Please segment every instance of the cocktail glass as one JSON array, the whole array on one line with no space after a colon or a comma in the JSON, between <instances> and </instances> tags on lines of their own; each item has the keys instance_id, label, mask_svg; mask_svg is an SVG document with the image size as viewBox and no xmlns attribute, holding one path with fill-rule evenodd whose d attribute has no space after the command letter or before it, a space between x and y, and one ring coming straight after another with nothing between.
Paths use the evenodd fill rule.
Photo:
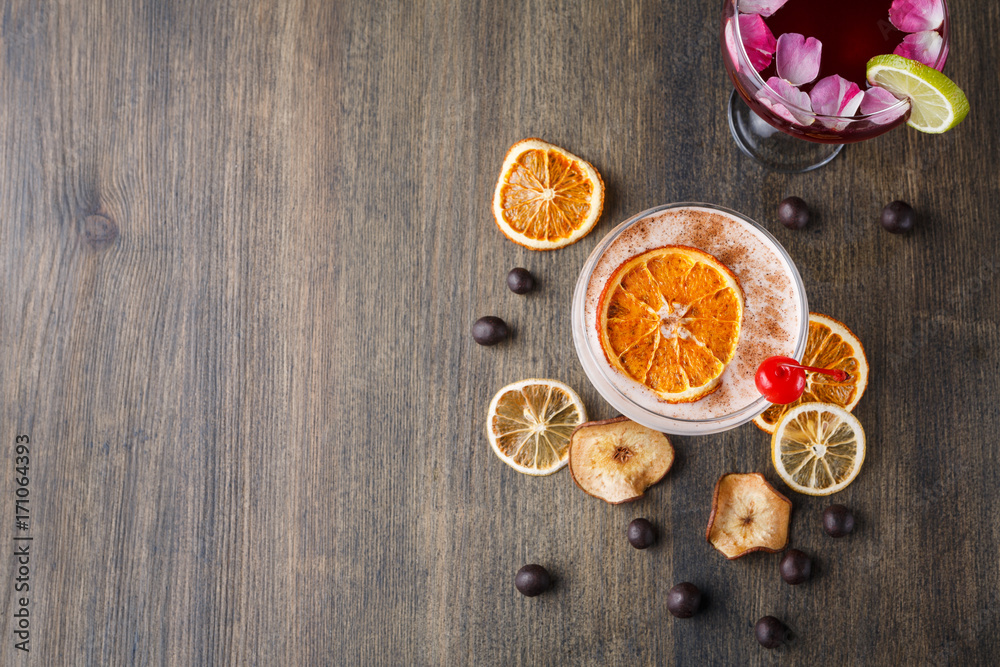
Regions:
<instances>
[{"instance_id":1,"label":"cocktail glass","mask_svg":"<svg viewBox=\"0 0 1000 667\"><path fill-rule=\"evenodd\" d=\"M735 88L729 99L728 114L730 130L741 151L769 170L788 173L806 172L829 163L843 148L844 144L862 141L882 134L905 122L909 115L909 101L902 101L873 113L848 116L822 115L800 105L767 83L776 70L773 62L759 72L753 65L745 45L739 14L740 0L724 0L721 28L723 61ZM861 7L869 15L875 5L885 5L884 18L875 22L866 33L883 36L884 47L869 40L851 54L856 61L852 67L860 72L869 58L881 53L891 53L905 35L890 24L888 11L892 0L789 0L787 7L795 3L811 3L809 11L820 17L834 35L843 35L842 40L856 39L850 30L853 7ZM937 31L943 39L939 54L932 66L940 71L948 56L949 27L947 3L941 0L945 20ZM835 38L831 44L824 42L824 49L846 47ZM855 80L862 89L868 84L862 80ZM787 9L782 7L772 17ZM810 87L806 85L798 89L805 91Z\"/></svg>"},{"instance_id":2,"label":"cocktail glass","mask_svg":"<svg viewBox=\"0 0 1000 667\"><path fill-rule=\"evenodd\" d=\"M766 311L779 309L795 323L787 328L787 355L801 360L808 338L808 307L804 286L793 261L777 240L751 219L735 211L709 203L675 203L655 207L633 216L610 231L594 249L580 272L572 302L572 330L576 352L591 383L609 404L634 421L665 433L684 435L710 434L732 429L753 419L772 405L755 390L713 414L698 417L692 416L703 402L712 400L711 396L681 406L643 399L630 391L633 381L613 369L606 360L595 332L596 308L593 297L601 291L608 267L617 265L618 255L631 252L637 239L653 246L666 245L658 240L652 226L664 226L673 235L666 244L696 247L722 259L722 248L743 259L745 266L729 265L741 282L746 298L745 307L752 317L763 317ZM689 211L723 217L733 225L733 234L721 233L708 238L704 232L686 231L678 217ZM779 305L767 304L768 297L750 286L753 278L744 272L751 266L762 275L759 284L765 284L777 274L785 275L789 286L788 299ZM735 381L733 373L750 374L739 381L752 387L756 367L737 370L735 360L723 376L723 383ZM739 345L753 348L760 345L742 332ZM742 248L735 247L741 234L746 240Z\"/></svg>"}]
</instances>

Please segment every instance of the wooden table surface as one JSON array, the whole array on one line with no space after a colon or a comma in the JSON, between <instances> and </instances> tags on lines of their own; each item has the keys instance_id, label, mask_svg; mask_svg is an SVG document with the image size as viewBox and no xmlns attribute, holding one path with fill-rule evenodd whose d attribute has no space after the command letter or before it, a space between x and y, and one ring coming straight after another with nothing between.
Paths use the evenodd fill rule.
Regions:
<instances>
[{"instance_id":1,"label":"wooden table surface","mask_svg":"<svg viewBox=\"0 0 1000 667\"><path fill-rule=\"evenodd\" d=\"M429 1L209 2L5 0L0 6L0 458L6 553L30 541L30 654L16 650L19 564L6 557L0 665L283 665L984 664L1000 652L1000 446L1000 260L997 53L1000 11L991 1L953 2L949 73L969 94L973 110L965 124L941 137L902 128L846 151L820 172L790 176L764 172L737 151L724 114L731 87L722 65L717 32L720 2ZM853 508L860 522L854 536L834 541L821 531L820 512L831 500L793 494L792 543L816 557L819 576L794 589L779 580L777 555L757 554L729 563L703 539L714 482L725 471L761 471L774 482L767 437L750 424L720 435L674 438L679 463L641 502L611 507L578 491L566 471L543 479L523 476L496 459L483 434L488 401L503 384L527 377L557 377L579 390L593 419L615 414L590 385L573 351L569 299L579 268L600 238L626 217L659 203L713 201L758 219L784 244L802 272L811 308L846 321L866 344L871 385L855 412L867 431L869 452L861 476L835 499ZM540 136L592 160L608 184L605 211L593 233L574 246L547 254L521 249L500 235L489 212L494 183L506 148L526 136ZM710 600L704 613L683 622L666 613L666 590L683 579L699 584ZM556 590L532 600L515 593L512 575L525 562L542 562L557 576ZM30 441L30 525L15 527L16 438ZM890 236L876 222L883 204L898 198L911 202L921 218L912 236ZM753 641L752 624L765 613L782 617L797 635L793 644L769 653ZM816 219L806 231L788 232L775 219L777 202L792 193L809 201ZM493 349L474 344L469 325L489 313L512 323L514 339ZM624 526L644 515L663 532L658 546L642 553L626 544ZM541 281L529 297L508 292L503 276L514 266L527 266Z\"/></svg>"}]
</instances>

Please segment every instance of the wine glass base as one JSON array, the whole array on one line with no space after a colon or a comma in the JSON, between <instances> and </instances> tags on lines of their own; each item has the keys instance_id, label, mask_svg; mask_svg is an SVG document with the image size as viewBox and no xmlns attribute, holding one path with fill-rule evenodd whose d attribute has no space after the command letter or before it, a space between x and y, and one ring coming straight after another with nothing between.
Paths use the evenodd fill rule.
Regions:
<instances>
[{"instance_id":1,"label":"wine glass base","mask_svg":"<svg viewBox=\"0 0 1000 667\"><path fill-rule=\"evenodd\" d=\"M799 173L811 171L825 165L834 159L843 150L843 145L818 143L796 138L773 127L757 115L745 102L736 90L732 91L728 106L728 117L730 130L740 150L755 161L771 171L786 173Z\"/></svg>"}]
</instances>

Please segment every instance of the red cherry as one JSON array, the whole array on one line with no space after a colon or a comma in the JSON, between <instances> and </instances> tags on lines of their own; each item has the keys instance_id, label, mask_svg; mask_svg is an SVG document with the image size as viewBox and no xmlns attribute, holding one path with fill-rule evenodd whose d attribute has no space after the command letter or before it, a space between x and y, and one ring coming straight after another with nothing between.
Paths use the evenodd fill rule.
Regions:
<instances>
[{"instance_id":1,"label":"red cherry","mask_svg":"<svg viewBox=\"0 0 1000 667\"><path fill-rule=\"evenodd\" d=\"M765 360L759 367L755 377L755 381L758 391L769 401L776 404L786 404L797 400L805 390L806 382L806 373L804 368L799 365L797 361L789 357L773 356Z\"/></svg>"},{"instance_id":2,"label":"red cherry","mask_svg":"<svg viewBox=\"0 0 1000 667\"><path fill-rule=\"evenodd\" d=\"M755 377L755 382L759 392L772 403L781 404L788 404L798 399L804 391L806 383L806 371L823 374L831 377L837 382L845 382L850 375L842 370L826 369L804 366L800 364L792 358L780 356L773 356L765 360L759 367Z\"/></svg>"}]
</instances>

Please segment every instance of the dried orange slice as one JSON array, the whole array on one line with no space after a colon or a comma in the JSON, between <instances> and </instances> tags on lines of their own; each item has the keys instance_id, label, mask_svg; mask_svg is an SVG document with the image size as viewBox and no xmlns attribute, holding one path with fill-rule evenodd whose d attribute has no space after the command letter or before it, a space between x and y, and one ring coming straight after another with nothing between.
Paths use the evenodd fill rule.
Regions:
<instances>
[{"instance_id":1,"label":"dried orange slice","mask_svg":"<svg viewBox=\"0 0 1000 667\"><path fill-rule=\"evenodd\" d=\"M497 456L507 464L522 473L538 476L551 474L563 468L568 461L570 439L576 427L588 420L581 398L568 386L558 381L545 379L527 379L507 385L497 392L489 407L487 421L487 435L491 446Z\"/></svg>"},{"instance_id":2,"label":"dried orange slice","mask_svg":"<svg viewBox=\"0 0 1000 667\"><path fill-rule=\"evenodd\" d=\"M534 138L529 138L516 143L507 153L495 190L493 202L493 213L500 230L514 242L535 250L550 250L564 247L579 240L591 231L600 216L603 207L604 187L602 179L591 164L559 147Z\"/></svg>"},{"instance_id":3,"label":"dried orange slice","mask_svg":"<svg viewBox=\"0 0 1000 667\"><path fill-rule=\"evenodd\" d=\"M816 373L807 373L806 387L801 397L792 403L781 405L775 404L753 420L756 425L769 434L774 434L776 424L787 411L803 403L812 402L828 403L842 407L848 411L852 411L863 395L867 386L869 369L863 346L855 334L844 324L828 316L817 313L810 313L808 338L806 350L801 361L802 365L842 370L848 373L848 379L840 383L828 376Z\"/></svg>"},{"instance_id":4,"label":"dried orange slice","mask_svg":"<svg viewBox=\"0 0 1000 667\"><path fill-rule=\"evenodd\" d=\"M847 487L859 473L865 457L866 441L864 430L856 417L839 406L820 403L802 403L785 412L772 435L772 461L779 476L793 491L814 496L830 495Z\"/></svg>"},{"instance_id":5,"label":"dried orange slice","mask_svg":"<svg viewBox=\"0 0 1000 667\"><path fill-rule=\"evenodd\" d=\"M612 275L602 293L598 308L597 328L602 348L610 364L628 377L652 390L663 400L670 403L693 402L716 390L725 367L732 359L738 342L743 312L743 293L735 276L709 253L687 246L666 246L648 251L623 262Z\"/></svg>"}]
</instances>

